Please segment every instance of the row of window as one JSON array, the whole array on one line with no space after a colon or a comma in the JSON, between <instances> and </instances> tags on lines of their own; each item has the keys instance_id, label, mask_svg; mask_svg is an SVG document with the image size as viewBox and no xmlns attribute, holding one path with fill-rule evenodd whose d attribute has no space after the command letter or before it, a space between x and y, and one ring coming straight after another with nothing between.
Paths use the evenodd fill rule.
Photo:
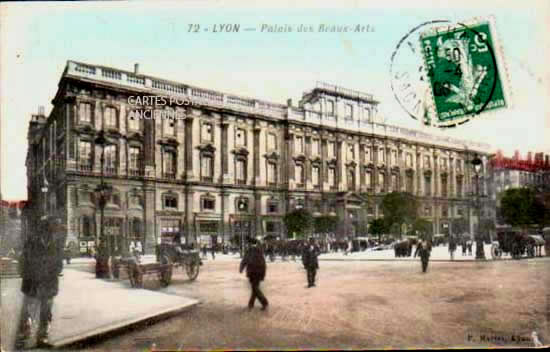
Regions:
<instances>
[{"instance_id":1,"label":"row of window","mask_svg":"<svg viewBox=\"0 0 550 352\"><path fill-rule=\"evenodd\" d=\"M295 154L304 154L305 152L304 136L295 136ZM311 155L321 155L319 139L311 139ZM327 141L327 154L328 158L336 158L335 141ZM355 143L347 143L347 159L351 160L355 159ZM386 148L378 148L378 163L386 163ZM368 146L365 150L366 161L370 162L374 162L373 147ZM390 165L398 165L398 157L397 150L391 150L390 155ZM405 163L406 167L413 168L413 153L405 153ZM449 164L449 159L445 158L439 158L440 168L446 170ZM423 161L423 168L430 168L432 157L425 155ZM462 170L463 160L455 159L455 165L457 170Z\"/></svg>"}]
</instances>

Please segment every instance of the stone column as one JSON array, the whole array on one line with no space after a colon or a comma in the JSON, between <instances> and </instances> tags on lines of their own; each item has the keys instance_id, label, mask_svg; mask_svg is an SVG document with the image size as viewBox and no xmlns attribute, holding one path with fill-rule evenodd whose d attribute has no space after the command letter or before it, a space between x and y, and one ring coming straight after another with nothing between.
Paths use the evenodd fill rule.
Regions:
<instances>
[{"instance_id":1,"label":"stone column","mask_svg":"<svg viewBox=\"0 0 550 352\"><path fill-rule=\"evenodd\" d=\"M254 133L253 138L253 165L254 181L254 185L258 185L261 183L260 170L260 137L261 129L259 125L255 124L253 132Z\"/></svg>"},{"instance_id":2,"label":"stone column","mask_svg":"<svg viewBox=\"0 0 550 352\"><path fill-rule=\"evenodd\" d=\"M156 205L156 195L155 188L154 184L150 181L146 181L144 185L144 232L144 254L150 254L155 252L156 240L155 215Z\"/></svg>"},{"instance_id":3,"label":"stone column","mask_svg":"<svg viewBox=\"0 0 550 352\"><path fill-rule=\"evenodd\" d=\"M344 181L346 173L345 172L343 160L344 158L344 153L343 142L339 136L336 142L336 148L337 166L336 170L337 186L338 191L343 191L344 189Z\"/></svg>"},{"instance_id":4,"label":"stone column","mask_svg":"<svg viewBox=\"0 0 550 352\"><path fill-rule=\"evenodd\" d=\"M195 138L199 139L201 137L197 135L194 139L193 132L193 125L194 119L188 116L185 120L185 177L187 181L193 179L193 142Z\"/></svg>"},{"instance_id":5,"label":"stone column","mask_svg":"<svg viewBox=\"0 0 550 352\"><path fill-rule=\"evenodd\" d=\"M255 225L255 236L263 236L262 220L261 213L261 194L256 191L255 190L254 199L254 203Z\"/></svg>"},{"instance_id":6,"label":"stone column","mask_svg":"<svg viewBox=\"0 0 550 352\"><path fill-rule=\"evenodd\" d=\"M365 150L366 146L362 140L361 140L359 144L359 161L358 170L359 176L359 191L362 192L366 192L365 170L366 163L365 156Z\"/></svg>"},{"instance_id":7,"label":"stone column","mask_svg":"<svg viewBox=\"0 0 550 352\"><path fill-rule=\"evenodd\" d=\"M228 149L228 128L229 124L227 122L222 120L222 122L220 124L221 131L220 148L221 174L221 178L220 183L227 183L229 178L228 171L228 164L229 160ZM222 119L225 117L222 114Z\"/></svg>"},{"instance_id":8,"label":"stone column","mask_svg":"<svg viewBox=\"0 0 550 352\"><path fill-rule=\"evenodd\" d=\"M184 222L186 237L186 244L192 243L196 243L196 237L194 225L194 214L193 209L194 211L193 199L194 193L191 189L190 191L189 186L185 189L185 217Z\"/></svg>"}]
</instances>

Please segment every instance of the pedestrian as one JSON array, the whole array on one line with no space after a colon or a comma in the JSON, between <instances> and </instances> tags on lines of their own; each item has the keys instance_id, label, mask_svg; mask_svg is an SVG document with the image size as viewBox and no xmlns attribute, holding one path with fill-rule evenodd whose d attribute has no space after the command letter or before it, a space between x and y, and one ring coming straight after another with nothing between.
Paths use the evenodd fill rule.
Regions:
<instances>
[{"instance_id":1,"label":"pedestrian","mask_svg":"<svg viewBox=\"0 0 550 352\"><path fill-rule=\"evenodd\" d=\"M207 248L206 243L202 245L202 254L204 259L208 258L207 257Z\"/></svg>"},{"instance_id":2,"label":"pedestrian","mask_svg":"<svg viewBox=\"0 0 550 352\"><path fill-rule=\"evenodd\" d=\"M21 268L22 284L21 290L24 295L24 301L16 338L16 349L23 349L30 341L32 328L33 302L38 302L39 320L37 335L37 345L46 346L48 342L48 335L52 319L52 309L54 297L58 294L59 286L59 276L63 267L64 249L66 238L66 229L60 218L42 217L37 232L26 240L23 251Z\"/></svg>"},{"instance_id":3,"label":"pedestrian","mask_svg":"<svg viewBox=\"0 0 550 352\"><path fill-rule=\"evenodd\" d=\"M314 238L310 238L308 244L304 248L302 254L302 262L307 272L308 288L315 286L315 281L316 271L319 269L318 258L317 258L320 253L320 249L316 244Z\"/></svg>"},{"instance_id":4,"label":"pedestrian","mask_svg":"<svg viewBox=\"0 0 550 352\"><path fill-rule=\"evenodd\" d=\"M473 243L472 240L468 240L467 242L467 246L468 256L472 256L472 247Z\"/></svg>"},{"instance_id":5,"label":"pedestrian","mask_svg":"<svg viewBox=\"0 0 550 352\"><path fill-rule=\"evenodd\" d=\"M449 240L449 249L451 260L454 260L454 254L456 250L457 246L456 239L453 237L455 236L451 236Z\"/></svg>"},{"instance_id":6,"label":"pedestrian","mask_svg":"<svg viewBox=\"0 0 550 352\"><path fill-rule=\"evenodd\" d=\"M418 254L420 256L422 265L422 271L424 274L427 270L430 255L431 251L431 245L428 241L424 240L423 241L419 243L416 249L414 256L415 259Z\"/></svg>"},{"instance_id":7,"label":"pedestrian","mask_svg":"<svg viewBox=\"0 0 550 352\"><path fill-rule=\"evenodd\" d=\"M215 258L216 247L217 245L216 243L212 243L211 250L212 259L214 260Z\"/></svg>"},{"instance_id":8,"label":"pedestrian","mask_svg":"<svg viewBox=\"0 0 550 352\"><path fill-rule=\"evenodd\" d=\"M266 264L264 255L262 250L259 246L257 241L252 237L249 241L249 246L240 264L239 272L242 273L246 267L246 274L251 285L251 295L248 304L249 310L253 309L256 298L259 300L262 305L262 310L266 309L268 305L268 301L260 289L260 282L265 279L266 271Z\"/></svg>"}]
</instances>

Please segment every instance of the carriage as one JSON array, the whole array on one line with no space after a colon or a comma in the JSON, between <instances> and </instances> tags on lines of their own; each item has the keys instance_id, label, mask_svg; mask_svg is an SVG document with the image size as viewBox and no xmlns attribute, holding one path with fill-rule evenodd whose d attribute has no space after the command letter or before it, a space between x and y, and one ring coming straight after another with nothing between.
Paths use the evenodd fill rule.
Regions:
<instances>
[{"instance_id":1,"label":"carriage","mask_svg":"<svg viewBox=\"0 0 550 352\"><path fill-rule=\"evenodd\" d=\"M533 257L541 254L541 248L545 242L542 236L538 235L530 235L518 230L506 230L497 232L497 237L496 241L493 241L491 248L491 252L493 259L500 259L503 254L509 254L514 259L518 259L525 255L528 257Z\"/></svg>"},{"instance_id":2,"label":"carriage","mask_svg":"<svg viewBox=\"0 0 550 352\"><path fill-rule=\"evenodd\" d=\"M193 249L182 249L180 245L174 244L164 243L159 245L158 254L159 262L164 264L169 263L175 268L179 267L185 270L188 277L191 281L195 280L198 276L202 262L200 258L199 250Z\"/></svg>"}]
</instances>

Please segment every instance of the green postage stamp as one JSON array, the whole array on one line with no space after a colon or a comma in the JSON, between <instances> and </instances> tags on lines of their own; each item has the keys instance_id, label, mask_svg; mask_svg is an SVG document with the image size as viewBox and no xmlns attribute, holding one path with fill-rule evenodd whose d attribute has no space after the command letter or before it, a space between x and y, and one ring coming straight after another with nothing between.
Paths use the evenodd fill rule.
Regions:
<instances>
[{"instance_id":1,"label":"green postage stamp","mask_svg":"<svg viewBox=\"0 0 550 352\"><path fill-rule=\"evenodd\" d=\"M502 51L498 42L492 18L473 20L466 23L449 24L432 28L420 34L421 48L430 86L431 105L430 114L434 119L431 124L441 127L452 127L467 121L475 115L509 107L510 101L507 91L507 75L502 56Z\"/></svg>"}]
</instances>

